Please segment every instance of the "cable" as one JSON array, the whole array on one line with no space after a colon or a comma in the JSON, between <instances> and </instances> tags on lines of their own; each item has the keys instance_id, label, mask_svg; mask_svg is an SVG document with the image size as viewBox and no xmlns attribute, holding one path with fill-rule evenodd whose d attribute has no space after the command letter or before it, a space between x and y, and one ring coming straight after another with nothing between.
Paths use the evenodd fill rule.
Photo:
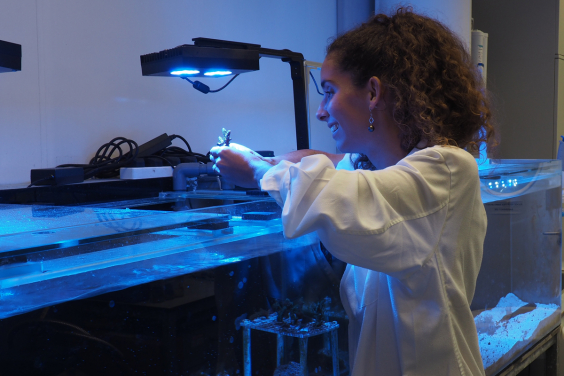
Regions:
<instances>
[{"instance_id":1,"label":"cable","mask_svg":"<svg viewBox=\"0 0 564 376\"><path fill-rule=\"evenodd\" d=\"M196 158L196 161L205 163L209 162L209 155L205 155L200 153L193 152L190 145L187 140L183 137L179 135L174 134L170 136L171 141L177 138L183 141L188 149L188 151L176 146L170 146L164 149L159 155L165 157L177 157L181 158L187 156Z\"/></svg>"},{"instance_id":2,"label":"cable","mask_svg":"<svg viewBox=\"0 0 564 376\"><path fill-rule=\"evenodd\" d=\"M138 145L135 141L122 137L116 137L109 142L101 146L97 151L94 157L90 160L89 164L70 164L60 165L56 167L80 167L84 168L84 179L86 180L95 176L99 178L109 178L117 176L119 173L119 168L124 167L136 158L138 153ZM129 153L124 153L121 146L126 143L129 149ZM115 152L119 152L117 157L111 157Z\"/></svg>"},{"instance_id":3,"label":"cable","mask_svg":"<svg viewBox=\"0 0 564 376\"><path fill-rule=\"evenodd\" d=\"M37 180L28 185L27 188L29 188L38 183L44 181L54 179L55 177L54 175L50 175L50 176L40 179Z\"/></svg>"},{"instance_id":4,"label":"cable","mask_svg":"<svg viewBox=\"0 0 564 376\"><path fill-rule=\"evenodd\" d=\"M174 167L172 162L166 158L162 156L153 154L154 155L152 155L146 158L157 158L165 161L169 166Z\"/></svg>"},{"instance_id":5,"label":"cable","mask_svg":"<svg viewBox=\"0 0 564 376\"><path fill-rule=\"evenodd\" d=\"M316 81L311 71L311 69L309 73L315 85L316 89L319 94L323 96L324 94L324 93L320 91Z\"/></svg>"},{"instance_id":6,"label":"cable","mask_svg":"<svg viewBox=\"0 0 564 376\"><path fill-rule=\"evenodd\" d=\"M192 153L192 150L189 144L186 139L179 135L176 135L174 134L170 136L170 139L171 141L175 139L175 138L179 138L180 139L185 143L187 147L189 152Z\"/></svg>"},{"instance_id":7,"label":"cable","mask_svg":"<svg viewBox=\"0 0 564 376\"><path fill-rule=\"evenodd\" d=\"M188 152L181 148L175 146L171 146L163 150L160 155L166 158L171 157L176 157L180 158L187 157L193 157L198 161L209 162L209 156L203 154L192 152Z\"/></svg>"},{"instance_id":8,"label":"cable","mask_svg":"<svg viewBox=\"0 0 564 376\"><path fill-rule=\"evenodd\" d=\"M233 76L225 85L220 88L216 90L211 90L209 91L213 93L218 92L222 90L230 84L233 80L239 76L239 74L237 74Z\"/></svg>"},{"instance_id":9,"label":"cable","mask_svg":"<svg viewBox=\"0 0 564 376\"><path fill-rule=\"evenodd\" d=\"M63 164L56 167L80 167L84 169L84 180L94 177L101 178L112 178L119 176L120 168L130 166L137 157L139 152L138 145L135 141L122 137L116 137L109 142L99 147L94 156L87 164ZM173 157L180 158L191 157L192 162L195 160L201 163L205 163L209 162L209 154L204 154L193 152L190 145L186 139L179 135L170 135L170 141L177 138L183 141L188 149L187 151L177 146L170 146L154 153L142 158L155 158L163 160L169 166L174 167L177 162L169 158ZM54 179L54 175L32 182L28 188L45 180ZM124 150L125 143L129 150Z\"/></svg>"},{"instance_id":10,"label":"cable","mask_svg":"<svg viewBox=\"0 0 564 376\"><path fill-rule=\"evenodd\" d=\"M175 146L170 146L165 149L164 150L165 153L177 154L186 155L198 154L199 153L194 153L190 151L187 151L179 147Z\"/></svg>"},{"instance_id":11,"label":"cable","mask_svg":"<svg viewBox=\"0 0 564 376\"><path fill-rule=\"evenodd\" d=\"M209 86L208 86L204 84L199 81L192 81L186 77L180 77L180 78L185 80L192 84L195 89L205 94L210 93L214 93L218 92L222 90L230 84L233 80L239 76L239 74L236 74L223 86L221 88L214 90L210 90Z\"/></svg>"}]
</instances>

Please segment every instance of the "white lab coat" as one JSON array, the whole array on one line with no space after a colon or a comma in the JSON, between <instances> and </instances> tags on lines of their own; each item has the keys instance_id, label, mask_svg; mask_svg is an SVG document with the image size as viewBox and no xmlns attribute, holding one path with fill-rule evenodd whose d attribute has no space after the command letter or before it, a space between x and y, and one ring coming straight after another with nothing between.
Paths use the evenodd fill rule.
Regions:
<instances>
[{"instance_id":1,"label":"white lab coat","mask_svg":"<svg viewBox=\"0 0 564 376\"><path fill-rule=\"evenodd\" d=\"M337 170L329 159L322 155L309 156L296 164L282 162L268 171L261 181L261 188L266 191L283 207L282 218L285 237L293 238L315 231L328 250L341 260L349 264L341 282L341 298L349 319L349 352L352 376L441 375L484 375L476 329L470 307L481 262L486 226L486 214L481 200L477 165L473 157L461 148L436 146L421 150L416 149L395 165L379 171L358 170L354 171ZM346 165L349 155L338 166Z\"/></svg>"}]
</instances>

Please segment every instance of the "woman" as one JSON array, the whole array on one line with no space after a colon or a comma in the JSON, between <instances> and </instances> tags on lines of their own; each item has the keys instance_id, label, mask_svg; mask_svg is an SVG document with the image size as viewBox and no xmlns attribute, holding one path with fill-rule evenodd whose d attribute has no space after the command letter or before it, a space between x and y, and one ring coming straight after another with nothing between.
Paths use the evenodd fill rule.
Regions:
<instances>
[{"instance_id":1,"label":"woman","mask_svg":"<svg viewBox=\"0 0 564 376\"><path fill-rule=\"evenodd\" d=\"M299 151L272 159L262 158L243 146L215 147L210 151L214 166L224 178L242 186L259 187L270 194L283 207L282 218L285 236L291 238L315 231L326 248L335 256L348 264L341 283L341 297L349 319L349 350L352 375L484 375L476 330L470 306L481 261L486 227L486 214L481 200L477 165L469 151L493 138L494 132L480 77L472 67L462 43L442 24L401 7L393 16L377 15L366 23L336 39L330 44L320 73L325 96L317 112L318 119L326 122L340 151L354 154L334 155L312 151Z\"/></svg>"}]
</instances>

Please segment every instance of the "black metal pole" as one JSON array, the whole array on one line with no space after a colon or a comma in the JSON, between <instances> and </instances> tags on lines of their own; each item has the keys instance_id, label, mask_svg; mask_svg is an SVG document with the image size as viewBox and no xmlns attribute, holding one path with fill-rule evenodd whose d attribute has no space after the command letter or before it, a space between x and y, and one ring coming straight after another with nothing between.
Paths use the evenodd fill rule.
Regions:
<instances>
[{"instance_id":1,"label":"black metal pole","mask_svg":"<svg viewBox=\"0 0 564 376\"><path fill-rule=\"evenodd\" d=\"M303 54L291 51L286 49L282 50L263 48L257 44L252 44L204 38L194 38L193 40L195 45L203 47L209 47L239 49L258 50L260 57L275 58L280 59L284 62L288 62L290 66L293 85L294 106L297 150L309 149L309 139L308 118L304 66L304 59Z\"/></svg>"},{"instance_id":2,"label":"black metal pole","mask_svg":"<svg viewBox=\"0 0 564 376\"><path fill-rule=\"evenodd\" d=\"M304 67L304 63L305 59L301 53L293 52L289 50L277 50L260 48L259 53L261 57L275 58L279 58L284 62L288 62L291 70L291 76L293 83L294 110L295 114L295 123L297 150L308 149L310 148L306 94Z\"/></svg>"},{"instance_id":3,"label":"black metal pole","mask_svg":"<svg viewBox=\"0 0 564 376\"><path fill-rule=\"evenodd\" d=\"M303 61L295 61L293 60L289 62L291 70L291 75L293 82L294 110L295 114L295 122L296 134L297 150L308 149L310 148L309 141L308 118L305 85Z\"/></svg>"}]
</instances>

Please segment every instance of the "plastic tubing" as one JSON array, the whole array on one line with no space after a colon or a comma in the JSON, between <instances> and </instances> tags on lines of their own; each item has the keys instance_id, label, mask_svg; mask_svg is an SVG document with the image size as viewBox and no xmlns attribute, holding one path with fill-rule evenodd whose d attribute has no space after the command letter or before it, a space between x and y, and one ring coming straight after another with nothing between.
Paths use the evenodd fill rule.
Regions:
<instances>
[{"instance_id":1,"label":"plastic tubing","mask_svg":"<svg viewBox=\"0 0 564 376\"><path fill-rule=\"evenodd\" d=\"M192 163L183 163L179 164L174 168L173 175L173 191L182 191L186 190L186 178L193 178L202 175L219 176L219 174L213 170L213 163L208 163L204 164L203 163Z\"/></svg>"}]
</instances>

